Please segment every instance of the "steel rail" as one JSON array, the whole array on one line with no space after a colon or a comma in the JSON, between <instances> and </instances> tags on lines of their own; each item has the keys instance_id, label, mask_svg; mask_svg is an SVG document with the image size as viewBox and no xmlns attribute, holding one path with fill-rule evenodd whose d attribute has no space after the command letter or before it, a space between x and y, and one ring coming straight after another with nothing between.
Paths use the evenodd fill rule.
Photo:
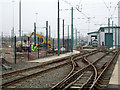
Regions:
<instances>
[{"instance_id":1,"label":"steel rail","mask_svg":"<svg viewBox=\"0 0 120 90\"><path fill-rule=\"evenodd\" d=\"M97 69L94 64L95 64L103 58L110 53L116 49L114 49L108 52L103 56L102 56L92 63L87 60L87 57L84 58L85 60L89 62L89 65L90 63L93 68L94 68L95 74L94 80L92 85L90 85L92 86L88 88L92 88L94 83L96 82L98 75ZM85 83L82 88L84 88L85 85L87 85L87 84L89 81L88 79L88 82L85 82L86 84Z\"/></svg>"},{"instance_id":2,"label":"steel rail","mask_svg":"<svg viewBox=\"0 0 120 90\"><path fill-rule=\"evenodd\" d=\"M7 73L6 73L2 75L0 75L0 77L4 78L9 76L13 75L24 72L28 71L39 68L45 66L52 64L61 62L71 58L72 57L69 57L55 61L47 63L40 65L38 65L36 66L23 69L21 69ZM77 53L76 56L78 55ZM80 54L79 53L79 55L80 55ZM84 55L84 54L83 53L83 55ZM82 57L81 56L81 58L82 58Z\"/></svg>"},{"instance_id":3,"label":"steel rail","mask_svg":"<svg viewBox=\"0 0 120 90\"><path fill-rule=\"evenodd\" d=\"M57 87L58 86L64 81L71 75L72 75L73 72L75 68L75 64L72 59L72 58L71 56L72 68L72 69L70 73L61 81L54 86L53 85L52 89Z\"/></svg>"},{"instance_id":4,"label":"steel rail","mask_svg":"<svg viewBox=\"0 0 120 90\"><path fill-rule=\"evenodd\" d=\"M115 61L115 59L118 54L118 52L115 53L115 54L107 64L106 66L100 74L96 80L91 87L90 90L94 90L93 89L97 83L104 74L106 71L109 66L110 68L110 66L113 61L114 59Z\"/></svg>"},{"instance_id":5,"label":"steel rail","mask_svg":"<svg viewBox=\"0 0 120 90\"><path fill-rule=\"evenodd\" d=\"M89 62L87 58L88 57L84 57L84 59L87 63L88 62L89 65L93 67L93 70L92 71L94 72L92 77L87 80L87 82L85 82L81 88L85 88L84 87L92 78L93 77L94 78L93 83L96 81L97 77L97 70L95 66L94 67L93 63Z\"/></svg>"},{"instance_id":6,"label":"steel rail","mask_svg":"<svg viewBox=\"0 0 120 90\"><path fill-rule=\"evenodd\" d=\"M70 77L72 77L78 73L80 73L83 72L83 70L90 66L89 65L85 66L85 67L79 70L76 73L73 73L74 70L73 70L68 74L69 75L64 78L63 80L60 81L61 81L51 88L51 89L59 88L60 86L63 86L61 85L63 83L66 82L67 79L70 79ZM71 60L72 61L75 68L75 62L74 61L78 60L78 57L77 58L73 56L73 57L71 57ZM88 55L85 56L89 56L89 55L92 55L100 51L95 51L88 54ZM79 58L79 59L81 59ZM73 73L73 74L72 73Z\"/></svg>"},{"instance_id":7,"label":"steel rail","mask_svg":"<svg viewBox=\"0 0 120 90\"><path fill-rule=\"evenodd\" d=\"M71 61L67 61L66 63L48 69L50 69L42 70L43 71L37 72L37 73L33 73L34 74L26 75L26 76L15 79L14 80L9 81L1 85L0 86L2 86L2 88L8 87L7 87L15 84L24 81L31 78L31 77L37 76L43 73L50 71L51 70L61 67L67 64L72 62ZM13 75L16 74L16 72L19 73L19 71L21 72L24 72L24 70L26 70L26 69L23 69L23 70L18 70L18 71L11 72L7 74L4 74L4 77L5 77L11 74L11 73L13 73ZM70 74L73 72L74 69L75 63L72 61L73 64L72 64L72 68L73 68ZM49 64L43 64L43 65L35 66L34 68L36 68L36 67L41 67L41 66L44 66ZM54 63L58 63L58 62L61 62L61 59L59 61L56 61ZM26 68L31 70L34 67ZM79 54L75 55L74 57L78 56ZM65 61L62 59L62 61ZM50 64L50 63L49 63Z\"/></svg>"},{"instance_id":8,"label":"steel rail","mask_svg":"<svg viewBox=\"0 0 120 90\"><path fill-rule=\"evenodd\" d=\"M93 64L97 63L99 60L103 58L108 54L114 50L112 50L106 53L106 54L95 61L91 63L89 62L86 63L90 63L88 65L83 68L79 70L75 73L70 76L71 77L68 76L61 81L50 89L54 89L59 88L58 86L63 83L63 84L67 81L72 77L76 75L74 74L81 73L87 68L92 65L93 69L94 67L95 74L94 83L97 78L97 70ZM89 56L93 54L88 54L90 55L86 55ZM86 59L83 60L88 61ZM78 59L77 57L76 61ZM75 61L75 60L74 59L74 61Z\"/></svg>"},{"instance_id":9,"label":"steel rail","mask_svg":"<svg viewBox=\"0 0 120 90\"><path fill-rule=\"evenodd\" d=\"M73 68L71 72L62 80L51 88L51 90L57 88L58 87L68 79L71 75L73 76L74 74L75 76L75 72L73 75L72 74L74 70L74 68ZM76 67L74 66L76 65L74 61L79 60L77 59L82 59L84 56L82 57L71 56L71 60L73 64L73 67ZM100 52L96 50L86 55L85 56L89 56L89 54L92 55L98 52ZM87 65L87 66L80 70L76 72L77 73L87 68L89 65ZM73 61L73 59L74 59L74 60Z\"/></svg>"},{"instance_id":10,"label":"steel rail","mask_svg":"<svg viewBox=\"0 0 120 90\"><path fill-rule=\"evenodd\" d=\"M32 74L21 77L7 82L1 85L0 86L3 88L13 85L20 82L24 81L28 79L30 79L34 77L39 76L39 75L47 72L53 70L64 66L65 65L69 65L67 64L72 62L66 62L66 63L53 67L48 69L37 72Z\"/></svg>"},{"instance_id":11,"label":"steel rail","mask_svg":"<svg viewBox=\"0 0 120 90\"><path fill-rule=\"evenodd\" d=\"M70 58L68 57L69 58L61 59L57 61L52 62L40 65L38 65L36 66L23 69L21 69L7 73L3 74L2 77L3 78L13 75L24 72L28 71L39 68L45 66L52 64L61 62L66 60ZM0 76L1 76L1 75L0 74Z\"/></svg>"}]
</instances>

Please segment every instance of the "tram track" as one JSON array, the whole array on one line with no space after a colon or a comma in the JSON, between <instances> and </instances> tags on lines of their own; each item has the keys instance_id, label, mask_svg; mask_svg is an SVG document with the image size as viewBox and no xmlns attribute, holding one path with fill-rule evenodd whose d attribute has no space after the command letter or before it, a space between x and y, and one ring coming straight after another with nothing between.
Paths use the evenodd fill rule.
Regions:
<instances>
[{"instance_id":1,"label":"tram track","mask_svg":"<svg viewBox=\"0 0 120 90\"><path fill-rule=\"evenodd\" d=\"M96 51L89 53L82 56L81 55L81 54L76 54L78 55L71 56L71 60L67 60L69 61L65 60L65 61L63 60L57 61L59 64L54 66L55 67L47 68L47 69L32 73L32 74L27 75L11 80L9 80L1 85L3 87L1 88L6 88L11 86L17 83L24 82L22 81L28 80L32 78L40 75L44 73L46 73L52 70L54 70L58 68L61 68L66 65L71 65L72 67L71 66L71 71L61 82L65 81L69 78L73 76L76 76L77 73L77 75L76 79L79 78L80 78L79 76L82 75L82 76L81 77L84 77L85 72L85 70L88 70L88 73L90 70L91 74L91 77L88 76L89 79L93 78L94 78L94 81L97 79L93 77L95 76L94 75L98 74L94 72L96 70L92 70L90 69L92 64L89 64L91 63L87 61L89 60L85 60L85 57L87 57L91 55L93 55L102 51ZM79 68L78 61L82 61L85 65L86 64L85 66L81 68L80 66ZM86 85L84 81L84 84L80 84L83 85L80 87L84 87L82 86ZM47 63L46 65L44 64L43 66L39 66L42 67L47 66ZM63 61L64 61L64 63L61 64L58 62L62 62ZM93 64L92 69L95 69ZM52 89L56 88L57 87L52 87ZM84 63L84 61L86 62L88 63ZM12 75L16 75L15 73ZM7 77L7 75L5 76L3 77ZM66 87L70 86L68 85L69 86L64 86ZM84 73L83 76L82 74L83 73ZM9 73L8 77L9 76L10 75ZM94 63L97 61L93 62ZM20 71L23 72L25 71ZM81 80L83 81L82 78ZM102 55L101 57L103 57ZM89 81L88 79L87 81ZM60 88L62 88L61 86ZM26 71L27 73L27 70Z\"/></svg>"},{"instance_id":2,"label":"tram track","mask_svg":"<svg viewBox=\"0 0 120 90\"><path fill-rule=\"evenodd\" d=\"M118 56L118 52L116 51L113 57L106 63L106 67L104 67L104 68L100 74L99 75L95 82L93 84L91 88L90 89L90 90L97 89L104 89L108 86L106 85L109 81L110 76L109 76L112 72L109 70L114 68L111 66L115 66L113 64L115 63L117 59L116 59ZM107 77L106 78L106 76L107 76ZM106 84L106 82L107 82L107 83Z\"/></svg>"},{"instance_id":3,"label":"tram track","mask_svg":"<svg viewBox=\"0 0 120 90\"><path fill-rule=\"evenodd\" d=\"M90 55L90 54L87 56L85 56L83 62L87 64L87 66L79 70L75 73L70 76L70 75L65 78L61 81L51 88L52 89L60 88L61 89L65 89L70 88L68 89L72 88L76 88L79 89L77 88L82 89L91 89L93 87L93 83L94 85L96 81L99 76L98 73L98 71L95 65L97 63L102 59L104 58L111 53L114 53L111 51L115 51L113 50L112 50L108 52L104 55L103 55L97 59L92 62L91 62L87 59ZM86 80L83 80L82 76L83 78L86 72L88 72L91 71L91 73L89 77L85 77L89 79ZM91 67L91 70L88 70L88 67L90 69ZM115 54L116 56L117 51ZM82 82L83 83L80 82L81 80ZM74 63L74 60L73 61ZM80 83L77 83L78 82Z\"/></svg>"},{"instance_id":4,"label":"tram track","mask_svg":"<svg viewBox=\"0 0 120 90\"><path fill-rule=\"evenodd\" d=\"M38 76L41 74L46 73L50 71L55 69L60 68L63 66L70 64L72 62L68 59L70 58L65 58L67 59L63 59L47 64L39 65L37 66L24 69L19 70L4 74L2 76L4 80L3 84L1 85L3 89L4 88L5 88L9 86L13 85L17 83L22 82L28 79L32 79L30 78ZM27 74L24 75L23 73L21 76L21 73L29 72L30 70L30 73L32 69L34 72L33 72L27 75ZM45 67L46 65L47 69L42 70L38 70L38 72L36 72L36 69L39 69ZM79 56L77 55L81 56L81 54L76 55L74 56ZM55 64L58 63L57 65L53 66L53 64ZM50 65L53 67L49 68L49 66ZM6 78L10 77L10 80ZM62 62L62 64L59 63ZM12 78L13 77L15 78Z\"/></svg>"}]
</instances>

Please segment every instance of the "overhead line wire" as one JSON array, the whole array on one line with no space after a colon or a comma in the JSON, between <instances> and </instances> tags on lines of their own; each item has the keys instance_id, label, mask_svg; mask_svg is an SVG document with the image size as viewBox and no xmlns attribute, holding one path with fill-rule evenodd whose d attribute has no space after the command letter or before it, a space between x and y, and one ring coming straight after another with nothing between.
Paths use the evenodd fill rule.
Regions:
<instances>
[{"instance_id":1,"label":"overhead line wire","mask_svg":"<svg viewBox=\"0 0 120 90\"><path fill-rule=\"evenodd\" d=\"M81 11L80 11L78 7L76 7L74 8L78 11L84 16L88 19L89 17L89 20L93 22L96 27L95 23L96 25L95 21L91 20L89 16L88 16L84 13ZM73 7L74 7L70 2L68 3L69 2L65 0L61 0L63 1ZM81 1L82 1L83 0L81 0Z\"/></svg>"}]
</instances>

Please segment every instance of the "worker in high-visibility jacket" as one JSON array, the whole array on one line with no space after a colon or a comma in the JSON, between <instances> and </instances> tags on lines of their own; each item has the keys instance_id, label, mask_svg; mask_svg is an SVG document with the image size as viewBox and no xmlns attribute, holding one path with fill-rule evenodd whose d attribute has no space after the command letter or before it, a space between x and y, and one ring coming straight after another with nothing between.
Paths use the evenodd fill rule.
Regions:
<instances>
[{"instance_id":1,"label":"worker in high-visibility jacket","mask_svg":"<svg viewBox=\"0 0 120 90\"><path fill-rule=\"evenodd\" d=\"M31 50L34 51L35 51L35 48L37 52L37 46L35 46L31 45Z\"/></svg>"}]
</instances>

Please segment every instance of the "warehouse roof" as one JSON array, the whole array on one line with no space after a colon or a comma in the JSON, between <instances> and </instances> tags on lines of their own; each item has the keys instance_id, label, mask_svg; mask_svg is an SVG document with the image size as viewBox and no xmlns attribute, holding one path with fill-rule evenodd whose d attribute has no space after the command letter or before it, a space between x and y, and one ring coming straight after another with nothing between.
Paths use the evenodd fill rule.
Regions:
<instances>
[{"instance_id":1,"label":"warehouse roof","mask_svg":"<svg viewBox=\"0 0 120 90\"><path fill-rule=\"evenodd\" d=\"M109 27L100 27L100 30L99 28L98 32L103 29L104 29ZM120 26L112 26L114 27L110 26L110 28L120 28Z\"/></svg>"},{"instance_id":2,"label":"warehouse roof","mask_svg":"<svg viewBox=\"0 0 120 90\"><path fill-rule=\"evenodd\" d=\"M97 31L93 32L86 33L89 35L89 34L100 33Z\"/></svg>"}]
</instances>

